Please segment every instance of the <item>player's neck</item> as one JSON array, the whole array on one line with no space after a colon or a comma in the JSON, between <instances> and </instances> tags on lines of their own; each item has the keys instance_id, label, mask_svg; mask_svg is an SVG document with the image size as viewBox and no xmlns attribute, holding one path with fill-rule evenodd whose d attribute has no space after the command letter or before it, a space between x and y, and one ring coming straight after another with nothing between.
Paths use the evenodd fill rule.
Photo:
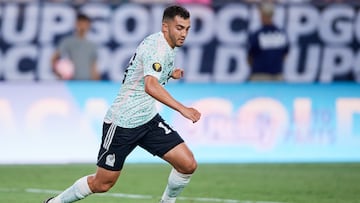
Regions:
<instances>
[{"instance_id":1,"label":"player's neck","mask_svg":"<svg viewBox=\"0 0 360 203\"><path fill-rule=\"evenodd\" d=\"M173 44L170 38L166 33L162 32L162 33L170 48L174 49L175 48L175 44Z\"/></svg>"}]
</instances>

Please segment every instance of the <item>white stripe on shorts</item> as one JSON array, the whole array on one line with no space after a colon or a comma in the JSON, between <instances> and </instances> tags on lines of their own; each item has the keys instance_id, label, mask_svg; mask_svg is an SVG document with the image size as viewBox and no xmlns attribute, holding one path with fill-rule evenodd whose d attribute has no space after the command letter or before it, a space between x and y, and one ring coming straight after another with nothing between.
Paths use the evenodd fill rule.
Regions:
<instances>
[{"instance_id":1,"label":"white stripe on shorts","mask_svg":"<svg viewBox=\"0 0 360 203\"><path fill-rule=\"evenodd\" d=\"M108 131L104 140L103 147L104 148L107 150L109 149L111 143L115 133L116 125L113 123L112 122L108 130Z\"/></svg>"}]
</instances>

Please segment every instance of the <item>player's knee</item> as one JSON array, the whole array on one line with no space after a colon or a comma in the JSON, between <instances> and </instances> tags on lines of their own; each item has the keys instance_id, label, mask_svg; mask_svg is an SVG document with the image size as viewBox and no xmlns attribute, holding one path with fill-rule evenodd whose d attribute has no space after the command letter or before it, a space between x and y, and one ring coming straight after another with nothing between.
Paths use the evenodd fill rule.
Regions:
<instances>
[{"instance_id":1,"label":"player's knee","mask_svg":"<svg viewBox=\"0 0 360 203\"><path fill-rule=\"evenodd\" d=\"M195 171L197 167L197 162L194 160L190 161L189 161L181 167L180 166L180 170L179 168L178 171L184 174L193 174Z\"/></svg>"},{"instance_id":2,"label":"player's knee","mask_svg":"<svg viewBox=\"0 0 360 203\"><path fill-rule=\"evenodd\" d=\"M197 168L197 162L194 160L189 166L187 170L187 174L191 174L194 173Z\"/></svg>"}]
</instances>

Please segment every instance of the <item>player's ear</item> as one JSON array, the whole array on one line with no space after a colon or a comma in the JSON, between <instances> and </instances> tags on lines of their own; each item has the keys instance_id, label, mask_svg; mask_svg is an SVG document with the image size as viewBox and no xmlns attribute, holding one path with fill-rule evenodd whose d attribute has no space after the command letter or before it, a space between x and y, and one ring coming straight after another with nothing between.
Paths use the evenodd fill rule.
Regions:
<instances>
[{"instance_id":1,"label":"player's ear","mask_svg":"<svg viewBox=\"0 0 360 203\"><path fill-rule=\"evenodd\" d=\"M169 27L168 23L164 22L162 24L162 32L167 32Z\"/></svg>"}]
</instances>

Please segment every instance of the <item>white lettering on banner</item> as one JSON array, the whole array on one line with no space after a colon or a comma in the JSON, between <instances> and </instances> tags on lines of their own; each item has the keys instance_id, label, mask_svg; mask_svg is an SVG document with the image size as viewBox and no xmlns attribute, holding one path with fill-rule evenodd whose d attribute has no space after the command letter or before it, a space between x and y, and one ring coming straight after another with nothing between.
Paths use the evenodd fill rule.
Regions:
<instances>
[{"instance_id":1,"label":"white lettering on banner","mask_svg":"<svg viewBox=\"0 0 360 203\"><path fill-rule=\"evenodd\" d=\"M278 5L274 17L276 24L285 29L291 42L291 50L285 66L285 79L290 82L312 82L318 80L322 82L330 82L345 75L351 75L357 78L360 64L358 54L360 46L360 12L358 8L343 4L331 5L320 9L311 4L290 4L286 6ZM244 4L232 3L217 7L213 9L200 5L186 5L190 11L193 24L184 48L180 50L176 66L181 65L187 72L184 78L184 82L242 82L247 80L250 70L245 59L247 38L248 33L259 27L260 21L256 6L249 6ZM20 79L25 80L52 80L56 78L50 67L50 59L51 53L57 42L58 37L70 33L73 29L75 17L75 9L68 4L27 4L23 5L6 3L0 8L1 20L0 35L2 39L0 54L2 60L0 74L6 80ZM124 69L135 48L146 35L160 30L162 14L164 5L121 4L117 7L113 8L105 4L90 4L83 5L80 9L86 13L93 19L91 31L88 36L99 44L99 69L104 73L108 73L110 80L122 80ZM19 70L19 65L25 60L31 60L28 71Z\"/></svg>"},{"instance_id":2,"label":"white lettering on banner","mask_svg":"<svg viewBox=\"0 0 360 203\"><path fill-rule=\"evenodd\" d=\"M254 97L247 100L243 104L235 106L234 101L222 98L207 97L190 104L202 112L202 118L195 125L177 114L174 115L173 123L187 139L201 145L206 144L249 146L264 150L272 149L278 142L284 142L302 144L331 144L335 139L340 140L344 137L352 136L356 138L359 134L355 116L360 116L360 98L343 97L336 99L336 107L333 101L328 101L326 107L313 107L311 102L319 102L315 98L307 97L293 97L288 106L281 99L269 97ZM87 136L83 134L77 135L78 132L88 132L100 139L101 133L94 135L94 129L101 129L103 116L109 104L105 98L87 98L80 110L73 102L71 98L59 98L55 96L35 98L29 103L12 103L5 92L4 99L0 98L0 124L4 138L11 136L13 140L23 137L49 136L48 132L52 127L51 136L60 136L65 132L70 132L67 136ZM53 129L63 128L59 132ZM20 104L23 108L15 108ZM73 125L80 127L73 129Z\"/></svg>"},{"instance_id":3,"label":"white lettering on banner","mask_svg":"<svg viewBox=\"0 0 360 203\"><path fill-rule=\"evenodd\" d=\"M237 32L234 32L231 28L232 22L236 19L240 19L244 21L245 22L249 21L248 17L249 15L249 11L245 5L241 4L229 4L231 5L224 6L217 14L217 19L216 26L217 26L215 30L217 34L217 38L221 41L220 42L234 45L234 43L237 44L244 44L246 43L248 31L246 30L241 30Z\"/></svg>"},{"instance_id":4,"label":"white lettering on banner","mask_svg":"<svg viewBox=\"0 0 360 203\"><path fill-rule=\"evenodd\" d=\"M149 26L152 24L149 18L149 15L145 7L135 4L126 4L114 10L113 17L114 17L111 28L113 28L114 36L115 41L121 44L126 44L139 43L145 35L147 35L149 30ZM128 20L134 20L134 27L132 30L128 30L126 27Z\"/></svg>"},{"instance_id":5,"label":"white lettering on banner","mask_svg":"<svg viewBox=\"0 0 360 203\"><path fill-rule=\"evenodd\" d=\"M214 18L213 11L209 8L198 5L196 6L192 6L188 8L191 9L191 16L193 25L194 26L190 29L188 38L186 39L186 43L193 46L206 44L213 39L214 35L214 30L219 29L214 27L217 26L221 26L219 25L215 25L214 22ZM198 22L201 22L199 26Z\"/></svg>"},{"instance_id":6,"label":"white lettering on banner","mask_svg":"<svg viewBox=\"0 0 360 203\"><path fill-rule=\"evenodd\" d=\"M324 58L320 75L320 81L323 82L331 82L334 76L338 75L342 75L345 73L351 72L351 67L353 64L353 55L352 51L344 47L325 47L323 55L324 55L323 59Z\"/></svg>"},{"instance_id":7,"label":"white lettering on banner","mask_svg":"<svg viewBox=\"0 0 360 203\"><path fill-rule=\"evenodd\" d=\"M299 6L290 6L288 12L289 12L287 29L289 37L290 42L294 43L298 43L298 39L302 36L305 35L305 36L313 33L316 29L318 25L318 20L320 16L319 11L315 8L309 5L301 5Z\"/></svg>"},{"instance_id":8,"label":"white lettering on banner","mask_svg":"<svg viewBox=\"0 0 360 203\"><path fill-rule=\"evenodd\" d=\"M37 67L38 67L37 70L38 77L42 80L55 80L56 76L54 75L51 62L49 59L51 58L54 51L54 47L50 46L42 46L39 53L39 57Z\"/></svg>"},{"instance_id":9,"label":"white lettering on banner","mask_svg":"<svg viewBox=\"0 0 360 203\"><path fill-rule=\"evenodd\" d=\"M319 63L321 51L319 45L309 45L308 50L307 49L305 58L301 58L300 55L300 50L298 46L292 48L287 58L286 59L285 66L287 67L284 71L284 77L287 81L298 82L311 82L316 80L317 74L318 73L317 68L319 66L320 62ZM304 69L302 72L297 71L300 60L305 60Z\"/></svg>"},{"instance_id":10,"label":"white lettering on banner","mask_svg":"<svg viewBox=\"0 0 360 203\"><path fill-rule=\"evenodd\" d=\"M25 59L32 60L30 61L35 61L37 58L37 47L36 47L32 45L27 45L29 46L18 46L14 47L7 51L6 56L4 56L4 77L8 79L15 80L34 80L35 78L35 71L34 69L23 72L19 70L19 66L21 61Z\"/></svg>"},{"instance_id":11,"label":"white lettering on banner","mask_svg":"<svg viewBox=\"0 0 360 203\"><path fill-rule=\"evenodd\" d=\"M353 134L352 129L353 131L354 123L354 116L355 114L360 115L360 99L358 98L340 98L336 101L337 121L337 127L338 133L343 134L345 135L343 136L349 136ZM355 136L359 136L360 134L359 134Z\"/></svg>"},{"instance_id":12,"label":"white lettering on banner","mask_svg":"<svg viewBox=\"0 0 360 203\"><path fill-rule=\"evenodd\" d=\"M310 45L305 52L306 56L301 59L299 47L293 47L290 53L286 62L286 68L284 72L284 76L287 81L298 82L310 82L315 81L318 77L320 82L327 83L333 81L336 76L341 76L350 73L354 72L354 76L356 76L356 71L360 64L354 56L353 52L350 48L346 47L341 47L327 46L322 48L318 45ZM300 61L297 60L305 60L302 73L297 71Z\"/></svg>"},{"instance_id":13,"label":"white lettering on banner","mask_svg":"<svg viewBox=\"0 0 360 203\"><path fill-rule=\"evenodd\" d=\"M88 37L95 42L101 44L107 43L111 38L111 24L108 23L111 19L112 12L109 6L96 4L90 4L90 5L83 8L82 11L87 14L91 18L97 20L93 20L91 24L91 29L89 33L88 32Z\"/></svg>"},{"instance_id":14,"label":"white lettering on banner","mask_svg":"<svg viewBox=\"0 0 360 203\"><path fill-rule=\"evenodd\" d=\"M75 13L74 9L70 8L70 7L63 4L46 4L42 10L42 21L40 24L41 26L39 39L41 43L49 43L54 41L55 36L62 34L67 33L73 30L75 19Z\"/></svg>"},{"instance_id":15,"label":"white lettering on banner","mask_svg":"<svg viewBox=\"0 0 360 203\"><path fill-rule=\"evenodd\" d=\"M355 21L354 24L354 28L356 41L360 43L360 11L359 11Z\"/></svg>"},{"instance_id":16,"label":"white lettering on banner","mask_svg":"<svg viewBox=\"0 0 360 203\"><path fill-rule=\"evenodd\" d=\"M246 55L246 51L243 49L236 47L231 48L229 47L224 47L222 46L217 49L216 59L214 65L214 81L219 82L226 82L230 83L233 82L237 83L237 82L246 80L247 77L249 73L249 68L247 64ZM228 70L231 66L230 62L235 61L235 65L234 70ZM216 67L221 67L219 66L223 66L223 68L215 68Z\"/></svg>"},{"instance_id":17,"label":"white lettering on banner","mask_svg":"<svg viewBox=\"0 0 360 203\"><path fill-rule=\"evenodd\" d=\"M119 81L123 79L124 73L125 70L128 65L130 57L134 55L135 47L123 47L115 50L111 58L111 64L109 74L110 79L115 81Z\"/></svg>"},{"instance_id":18,"label":"white lettering on banner","mask_svg":"<svg viewBox=\"0 0 360 203\"><path fill-rule=\"evenodd\" d=\"M165 6L162 4L155 4L150 8L152 15L151 26L149 28L149 33L153 33L158 32L161 30L162 24L162 20L164 8Z\"/></svg>"},{"instance_id":19,"label":"white lettering on banner","mask_svg":"<svg viewBox=\"0 0 360 203\"><path fill-rule=\"evenodd\" d=\"M180 61L180 66L178 67L184 67L185 71L184 77L185 77L187 82L207 82L211 80L211 76L213 76L209 73L201 73L200 71L202 60L201 60L203 56L204 52L204 49L202 49L198 46L193 46L195 47L189 47L189 48L186 54L182 50L178 52L177 60L175 61Z\"/></svg>"},{"instance_id":20,"label":"white lettering on banner","mask_svg":"<svg viewBox=\"0 0 360 203\"><path fill-rule=\"evenodd\" d=\"M23 23L21 26L21 30L18 30L17 28L19 24L19 18L21 17L20 12L20 8L15 5L17 4L8 4L5 8L4 13L3 26L2 24L3 30L3 40L9 43L14 44L20 43L31 42L36 37L37 31L39 24L36 20L38 19L38 15L39 11L37 5L30 5L25 7L22 18L24 19ZM28 18L30 20L24 20Z\"/></svg>"},{"instance_id":21,"label":"white lettering on banner","mask_svg":"<svg viewBox=\"0 0 360 203\"><path fill-rule=\"evenodd\" d=\"M323 12L321 22L320 20L319 27L320 25L319 33L321 37L326 43L333 44L341 44L350 43L352 39L353 35L353 30L352 19L354 19L355 15L354 9L352 7L343 5L344 6L334 6L330 9L327 9Z\"/></svg>"}]
</instances>

